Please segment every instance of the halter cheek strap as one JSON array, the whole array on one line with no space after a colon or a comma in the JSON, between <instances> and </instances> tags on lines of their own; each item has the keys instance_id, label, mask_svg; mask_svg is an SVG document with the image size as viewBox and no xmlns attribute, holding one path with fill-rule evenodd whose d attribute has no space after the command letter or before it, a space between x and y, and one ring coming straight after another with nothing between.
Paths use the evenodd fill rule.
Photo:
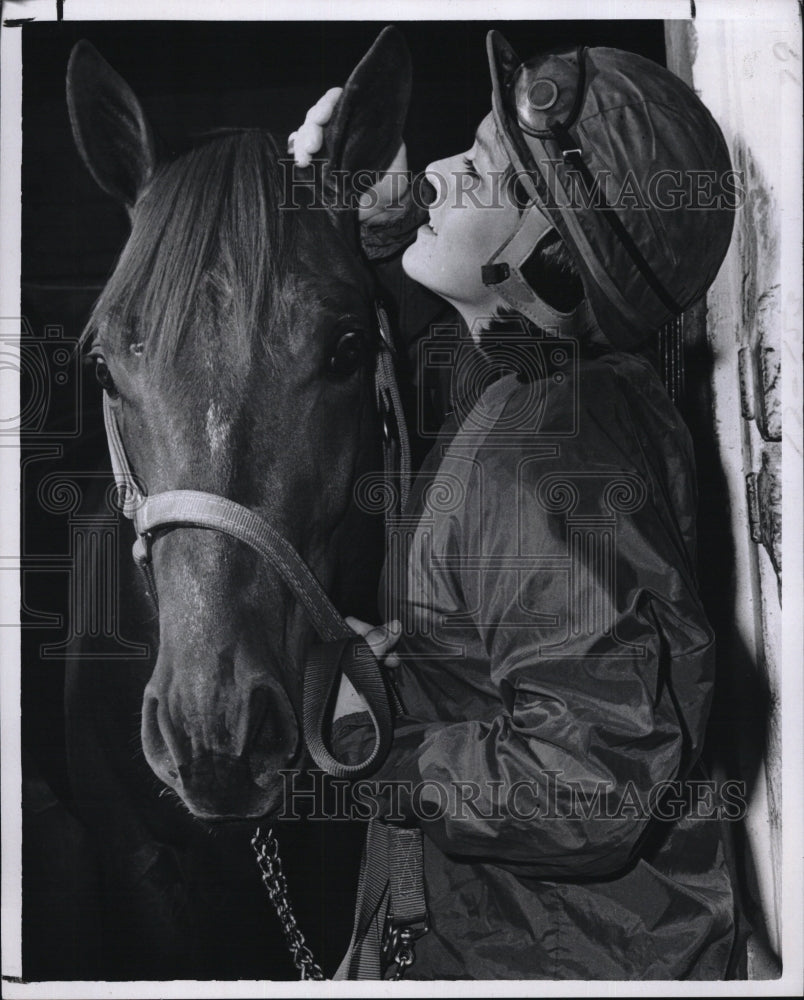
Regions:
<instances>
[{"instance_id":1,"label":"halter cheek strap","mask_svg":"<svg viewBox=\"0 0 804 1000\"><path fill-rule=\"evenodd\" d=\"M122 500L123 514L133 522L137 536L133 549L134 558L145 574L152 597L158 599L151 561L151 549L155 534L178 528L198 528L218 531L245 543L270 563L306 611L324 645L314 648L304 673L303 712L305 743L316 765L339 777L359 778L373 772L384 760L392 739L392 712L384 677L368 645L357 638L332 603L317 578L293 546L266 518L225 497L194 490L175 490L149 496L140 488L129 464L118 425L116 409L107 394L103 397L103 413L113 472ZM327 748L324 736L328 706L341 671L345 672L368 705L375 736L373 748L365 760L353 765L340 763ZM384 427L384 453L387 476L391 473L390 463L398 451L402 506L409 492L410 452L401 401L395 379L387 319L378 305L378 317L382 338L375 374L376 396ZM395 425L396 436L390 434L389 417ZM328 651L326 644L339 644Z\"/></svg>"}]
</instances>

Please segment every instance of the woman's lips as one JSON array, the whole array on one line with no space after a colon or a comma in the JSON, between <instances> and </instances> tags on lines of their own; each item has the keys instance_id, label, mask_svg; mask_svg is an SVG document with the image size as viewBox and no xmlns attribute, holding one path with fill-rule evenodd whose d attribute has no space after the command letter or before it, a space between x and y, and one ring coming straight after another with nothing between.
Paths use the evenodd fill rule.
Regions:
<instances>
[{"instance_id":1,"label":"woman's lips","mask_svg":"<svg viewBox=\"0 0 804 1000\"><path fill-rule=\"evenodd\" d=\"M418 232L424 234L428 236L433 237L437 236L436 232L429 223L430 222L425 222L419 227Z\"/></svg>"}]
</instances>

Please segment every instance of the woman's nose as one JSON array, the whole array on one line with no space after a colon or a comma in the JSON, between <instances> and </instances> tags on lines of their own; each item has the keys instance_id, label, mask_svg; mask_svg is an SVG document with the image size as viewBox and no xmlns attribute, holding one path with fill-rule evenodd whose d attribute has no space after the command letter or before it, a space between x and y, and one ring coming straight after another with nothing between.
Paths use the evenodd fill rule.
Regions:
<instances>
[{"instance_id":1,"label":"woman's nose","mask_svg":"<svg viewBox=\"0 0 804 1000\"><path fill-rule=\"evenodd\" d=\"M436 161L426 166L422 184L423 204L427 207L437 207L444 203L449 189L449 176L444 167L445 161Z\"/></svg>"}]
</instances>

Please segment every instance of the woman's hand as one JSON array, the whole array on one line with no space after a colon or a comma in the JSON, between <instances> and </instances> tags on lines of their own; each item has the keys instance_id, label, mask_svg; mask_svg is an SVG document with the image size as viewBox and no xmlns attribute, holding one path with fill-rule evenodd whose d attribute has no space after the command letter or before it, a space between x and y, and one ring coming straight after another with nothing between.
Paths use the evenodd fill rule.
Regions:
<instances>
[{"instance_id":1,"label":"woman's hand","mask_svg":"<svg viewBox=\"0 0 804 1000\"><path fill-rule=\"evenodd\" d=\"M323 128L330 120L344 88L335 87L329 90L308 110L303 125L288 137L288 150L293 156L298 165L304 167L309 166L312 159L321 148L323 143Z\"/></svg>"},{"instance_id":2,"label":"woman's hand","mask_svg":"<svg viewBox=\"0 0 804 1000\"><path fill-rule=\"evenodd\" d=\"M358 215L360 222L377 221L383 217L392 215L408 187L406 146L403 142L393 161L379 181L360 196ZM321 150L323 143L323 130L330 120L344 88L331 88L308 111L303 125L288 137L288 149L299 166L309 166L313 157Z\"/></svg>"},{"instance_id":3,"label":"woman's hand","mask_svg":"<svg viewBox=\"0 0 804 1000\"><path fill-rule=\"evenodd\" d=\"M385 666L399 666L399 657L392 651L401 633L401 622L391 621L385 625L375 626L352 617L346 617L346 622L353 631L364 637L375 657ZM359 694L346 676L342 675L339 690L333 715L333 722L347 715L368 711L368 706L364 698Z\"/></svg>"}]
</instances>

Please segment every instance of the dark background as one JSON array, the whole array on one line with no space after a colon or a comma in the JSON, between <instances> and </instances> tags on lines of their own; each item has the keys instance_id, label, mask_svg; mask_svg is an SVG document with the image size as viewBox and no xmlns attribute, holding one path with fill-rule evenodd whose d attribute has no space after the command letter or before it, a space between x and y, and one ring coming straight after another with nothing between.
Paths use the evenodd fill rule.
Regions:
<instances>
[{"instance_id":1,"label":"dark background","mask_svg":"<svg viewBox=\"0 0 804 1000\"><path fill-rule=\"evenodd\" d=\"M99 390L73 354L66 363L57 348L73 344L127 237L126 212L98 189L76 152L70 130L63 84L70 51L77 40L87 38L136 91L154 127L168 145L196 131L218 126L265 127L283 138L301 123L307 108L329 87L343 84L385 23L154 23L29 23L23 30L22 294L24 363L23 368L22 472L23 632L22 706L24 770L34 810L53 800L69 811L71 796L66 767L63 710L64 663L58 648L70 635L67 517L41 500L42 482L55 471L74 475L106 463ZM490 108L490 92L484 38L490 27L501 29L523 57L554 43L577 42L630 49L664 63L663 22L554 22L400 22L413 56L414 88L406 135L411 168L417 172L431 160L470 147L475 128ZM69 979L70 950L54 930L53 856L32 849L25 855L24 975L34 980L54 973ZM335 915L349 922L351 914Z\"/></svg>"}]
</instances>

